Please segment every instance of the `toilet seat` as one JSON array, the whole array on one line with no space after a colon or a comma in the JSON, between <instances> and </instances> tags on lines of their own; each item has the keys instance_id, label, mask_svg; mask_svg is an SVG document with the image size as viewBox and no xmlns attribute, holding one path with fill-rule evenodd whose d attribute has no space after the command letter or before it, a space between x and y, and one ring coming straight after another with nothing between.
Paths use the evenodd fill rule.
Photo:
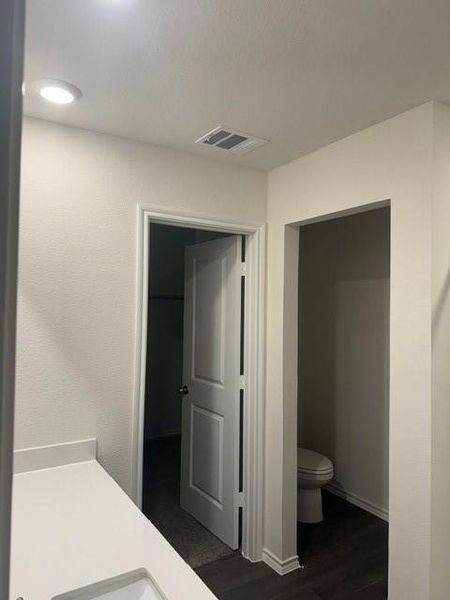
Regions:
<instances>
[{"instance_id":1,"label":"toilet seat","mask_svg":"<svg viewBox=\"0 0 450 600\"><path fill-rule=\"evenodd\" d=\"M299 475L312 478L317 477L328 476L334 472L333 463L326 457L314 451L303 448L297 448L297 471Z\"/></svg>"}]
</instances>

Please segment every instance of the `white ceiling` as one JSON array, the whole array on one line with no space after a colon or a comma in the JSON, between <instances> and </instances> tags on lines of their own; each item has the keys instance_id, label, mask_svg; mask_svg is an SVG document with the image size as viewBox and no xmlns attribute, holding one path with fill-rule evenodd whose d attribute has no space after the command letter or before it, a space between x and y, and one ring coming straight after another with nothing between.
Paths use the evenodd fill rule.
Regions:
<instances>
[{"instance_id":1,"label":"white ceiling","mask_svg":"<svg viewBox=\"0 0 450 600\"><path fill-rule=\"evenodd\" d=\"M279 165L430 99L450 101L450 0L28 0L25 114L81 127L120 135L265 169ZM217 149L194 145L194 140L220 124L271 140L268 144L241 158ZM64 79L82 88L83 100L68 106L49 105L31 90L31 81L47 77Z\"/></svg>"}]
</instances>

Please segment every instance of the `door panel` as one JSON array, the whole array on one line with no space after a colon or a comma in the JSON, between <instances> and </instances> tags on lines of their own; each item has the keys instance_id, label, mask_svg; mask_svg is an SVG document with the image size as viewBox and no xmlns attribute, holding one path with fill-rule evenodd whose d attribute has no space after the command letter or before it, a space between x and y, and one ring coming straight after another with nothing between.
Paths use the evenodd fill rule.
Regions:
<instances>
[{"instance_id":1,"label":"door panel","mask_svg":"<svg viewBox=\"0 0 450 600\"><path fill-rule=\"evenodd\" d=\"M192 458L191 487L199 491L221 508L223 497L223 416L203 409L192 404L191 424L192 428L191 446Z\"/></svg>"},{"instance_id":2,"label":"door panel","mask_svg":"<svg viewBox=\"0 0 450 600\"><path fill-rule=\"evenodd\" d=\"M185 257L184 357L183 362L184 383L190 392L183 396L182 423L181 506L232 548L238 548L238 509L236 505L236 493L238 489L238 460L239 452L238 421L240 365L240 271L241 239L237 235L187 247Z\"/></svg>"},{"instance_id":3,"label":"door panel","mask_svg":"<svg viewBox=\"0 0 450 600\"><path fill-rule=\"evenodd\" d=\"M193 317L192 334L193 338L192 351L192 377L199 381L214 383L223 386L224 368L224 318L223 311L226 305L226 294L225 290L226 280L226 257L215 260L198 260L194 258L192 267L193 303Z\"/></svg>"}]
</instances>

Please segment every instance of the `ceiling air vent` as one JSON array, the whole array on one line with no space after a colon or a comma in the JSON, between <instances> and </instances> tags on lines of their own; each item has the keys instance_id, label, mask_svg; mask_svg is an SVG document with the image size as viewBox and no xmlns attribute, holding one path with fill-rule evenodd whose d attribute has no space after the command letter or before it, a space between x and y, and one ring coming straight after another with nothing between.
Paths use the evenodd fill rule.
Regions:
<instances>
[{"instance_id":1,"label":"ceiling air vent","mask_svg":"<svg viewBox=\"0 0 450 600\"><path fill-rule=\"evenodd\" d=\"M239 154L244 154L251 151L260 146L267 143L268 140L263 139L244 133L221 126L214 129L197 140L195 143L199 143L218 148Z\"/></svg>"}]
</instances>

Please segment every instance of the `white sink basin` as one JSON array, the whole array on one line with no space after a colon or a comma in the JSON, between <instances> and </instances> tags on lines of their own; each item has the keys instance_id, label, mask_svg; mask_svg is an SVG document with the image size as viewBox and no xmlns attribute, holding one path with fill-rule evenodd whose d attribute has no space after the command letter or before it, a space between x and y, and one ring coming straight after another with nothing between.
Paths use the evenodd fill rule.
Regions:
<instances>
[{"instance_id":1,"label":"white sink basin","mask_svg":"<svg viewBox=\"0 0 450 600\"><path fill-rule=\"evenodd\" d=\"M53 597L53 600L166 600L166 598L152 579L146 570L138 570L133 572L106 580Z\"/></svg>"}]
</instances>

